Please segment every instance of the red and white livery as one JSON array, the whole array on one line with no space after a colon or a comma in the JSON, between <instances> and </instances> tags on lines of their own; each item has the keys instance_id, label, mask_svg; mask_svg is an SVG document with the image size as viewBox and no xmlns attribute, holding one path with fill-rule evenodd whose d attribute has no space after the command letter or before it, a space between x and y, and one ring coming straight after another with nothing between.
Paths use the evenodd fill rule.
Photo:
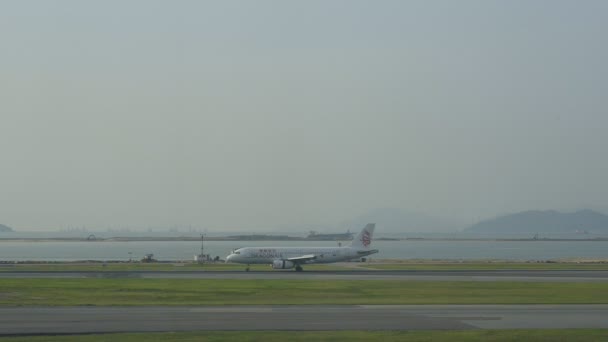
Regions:
<instances>
[{"instance_id":1,"label":"red and white livery","mask_svg":"<svg viewBox=\"0 0 608 342\"><path fill-rule=\"evenodd\" d=\"M370 255L378 252L378 250L370 248L375 227L374 222L366 225L363 229L352 241L349 245L342 247L247 247L236 249L226 258L226 262L240 263L249 265L254 264L270 264L273 269L288 269L295 268L296 271L302 271L302 264L331 263L356 259Z\"/></svg>"}]
</instances>

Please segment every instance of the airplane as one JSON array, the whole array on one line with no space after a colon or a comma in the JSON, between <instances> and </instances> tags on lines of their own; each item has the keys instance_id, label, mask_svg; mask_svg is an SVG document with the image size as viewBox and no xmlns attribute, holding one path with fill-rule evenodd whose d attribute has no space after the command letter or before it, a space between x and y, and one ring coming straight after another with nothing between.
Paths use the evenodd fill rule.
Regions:
<instances>
[{"instance_id":1,"label":"airplane","mask_svg":"<svg viewBox=\"0 0 608 342\"><path fill-rule=\"evenodd\" d=\"M331 263L356 259L379 252L378 250L370 248L375 227L374 222L366 225L358 235L353 239L349 245L342 247L244 247L233 250L231 254L226 257L226 262L247 264L246 271L249 271L249 265L254 264L270 264L273 269L288 269L295 268L295 271L302 272L302 264Z\"/></svg>"}]
</instances>

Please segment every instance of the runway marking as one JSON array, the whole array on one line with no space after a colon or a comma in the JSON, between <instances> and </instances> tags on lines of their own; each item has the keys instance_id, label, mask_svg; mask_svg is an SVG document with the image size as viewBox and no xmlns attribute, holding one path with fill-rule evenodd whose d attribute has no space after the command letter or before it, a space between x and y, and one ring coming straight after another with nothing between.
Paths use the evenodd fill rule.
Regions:
<instances>
[{"instance_id":1,"label":"runway marking","mask_svg":"<svg viewBox=\"0 0 608 342\"><path fill-rule=\"evenodd\" d=\"M493 320L500 320L503 318L499 317L477 317L457 316L434 316L434 315L430 317L441 319L452 319L457 318L458 320L465 321L474 321Z\"/></svg>"},{"instance_id":2,"label":"runway marking","mask_svg":"<svg viewBox=\"0 0 608 342\"><path fill-rule=\"evenodd\" d=\"M269 308L259 308L255 307L251 308L247 307L210 307L208 308L195 308L190 310L190 312L208 313L262 313L273 312L273 309Z\"/></svg>"}]
</instances>

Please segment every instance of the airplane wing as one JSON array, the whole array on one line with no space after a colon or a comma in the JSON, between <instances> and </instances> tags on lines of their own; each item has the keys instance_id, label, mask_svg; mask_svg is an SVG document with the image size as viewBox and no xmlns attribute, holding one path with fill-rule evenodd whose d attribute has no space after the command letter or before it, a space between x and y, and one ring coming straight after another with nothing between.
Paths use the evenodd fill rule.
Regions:
<instances>
[{"instance_id":1,"label":"airplane wing","mask_svg":"<svg viewBox=\"0 0 608 342\"><path fill-rule=\"evenodd\" d=\"M379 252L379 250L375 249L371 250L363 250L357 251L357 254L360 256L364 256L374 254Z\"/></svg>"},{"instance_id":2,"label":"airplane wing","mask_svg":"<svg viewBox=\"0 0 608 342\"><path fill-rule=\"evenodd\" d=\"M287 259L288 261L297 262L305 262L311 260L316 259L316 255L312 254L308 254L310 255L305 255L296 257L292 257Z\"/></svg>"}]
</instances>

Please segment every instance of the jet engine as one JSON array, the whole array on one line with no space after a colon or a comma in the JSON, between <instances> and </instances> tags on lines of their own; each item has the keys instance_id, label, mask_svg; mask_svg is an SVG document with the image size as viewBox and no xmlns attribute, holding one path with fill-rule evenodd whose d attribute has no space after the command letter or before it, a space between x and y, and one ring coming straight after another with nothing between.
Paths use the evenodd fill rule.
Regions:
<instances>
[{"instance_id":1,"label":"jet engine","mask_svg":"<svg viewBox=\"0 0 608 342\"><path fill-rule=\"evenodd\" d=\"M272 266L273 269L289 269L294 267L296 265L292 262L287 260L282 260L278 259L273 261Z\"/></svg>"}]
</instances>

